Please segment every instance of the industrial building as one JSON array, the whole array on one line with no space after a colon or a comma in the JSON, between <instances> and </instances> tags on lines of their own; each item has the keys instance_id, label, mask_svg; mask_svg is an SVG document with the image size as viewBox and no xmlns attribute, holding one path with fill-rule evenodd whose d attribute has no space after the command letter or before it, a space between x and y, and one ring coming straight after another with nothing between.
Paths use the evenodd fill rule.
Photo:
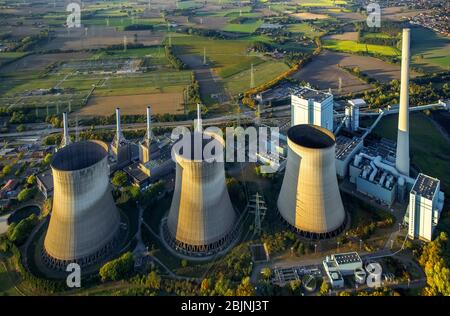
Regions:
<instances>
[{"instance_id":1,"label":"industrial building","mask_svg":"<svg viewBox=\"0 0 450 316\"><path fill-rule=\"evenodd\" d=\"M139 144L139 161L127 166L123 169L129 176L133 184L137 186L141 189L148 187L152 183L173 171L175 165L171 158L170 147L171 140L167 137L157 138L153 136L151 125L151 107L147 106L147 129L143 140Z\"/></svg>"},{"instance_id":2,"label":"industrial building","mask_svg":"<svg viewBox=\"0 0 450 316\"><path fill-rule=\"evenodd\" d=\"M432 241L434 230L438 223L440 215L442 211L444 203L444 193L440 189L440 181L436 179L423 174L419 174L409 195L409 203L407 215L407 221L409 225L408 234L409 238L418 238L427 241Z\"/></svg>"},{"instance_id":3,"label":"industrial building","mask_svg":"<svg viewBox=\"0 0 450 316\"><path fill-rule=\"evenodd\" d=\"M54 186L53 183L53 178L51 169L50 169L38 174L36 177L36 184L38 189L43 195L45 199L52 197L53 193Z\"/></svg>"},{"instance_id":4,"label":"industrial building","mask_svg":"<svg viewBox=\"0 0 450 316\"><path fill-rule=\"evenodd\" d=\"M344 229L346 216L340 195L336 173L335 160L335 136L328 130L319 126L303 124L292 127L288 130L288 155L285 173L277 204L281 217L300 234L312 238L325 238L337 235Z\"/></svg>"},{"instance_id":5,"label":"industrial building","mask_svg":"<svg viewBox=\"0 0 450 316\"><path fill-rule=\"evenodd\" d=\"M347 129L354 131L357 131L359 128L359 116L360 108L368 106L364 100L360 99L352 99L354 100L349 100L348 103L345 108L346 124Z\"/></svg>"},{"instance_id":6,"label":"industrial building","mask_svg":"<svg viewBox=\"0 0 450 316\"><path fill-rule=\"evenodd\" d=\"M356 270L357 271L363 270L363 263L360 257L357 252L351 252L347 253L343 253L327 256L323 262L323 266L326 273L333 288L340 288L344 287L344 276L354 275Z\"/></svg>"},{"instance_id":7,"label":"industrial building","mask_svg":"<svg viewBox=\"0 0 450 316\"><path fill-rule=\"evenodd\" d=\"M357 136L353 136L349 137L349 136L340 135L336 137L336 171L339 178L343 178L347 177L348 173L348 169L351 161L358 151L362 150L363 144L363 139Z\"/></svg>"},{"instance_id":8,"label":"industrial building","mask_svg":"<svg viewBox=\"0 0 450 316\"><path fill-rule=\"evenodd\" d=\"M301 87L293 90L291 97L291 126L295 126L301 124L311 124L323 127L333 132L333 119L334 99L332 94L322 92L306 87Z\"/></svg>"},{"instance_id":9,"label":"industrial building","mask_svg":"<svg viewBox=\"0 0 450 316\"><path fill-rule=\"evenodd\" d=\"M175 144L172 150L176 161L176 172L175 187L171 205L167 219L163 224L163 236L167 243L175 250L185 255L199 257L206 257L226 249L231 243L237 233L237 215L231 202L225 182L224 155L224 140L217 134L206 134L202 131L201 120L197 120L195 132L183 135L178 141L178 145L182 144L179 152ZM203 155L205 146L214 149L215 160L206 159Z\"/></svg>"},{"instance_id":10,"label":"industrial building","mask_svg":"<svg viewBox=\"0 0 450 316\"><path fill-rule=\"evenodd\" d=\"M59 149L53 158L51 164L54 186L54 192L52 212L42 251L44 261L50 268L65 270L68 263L74 262L86 267L104 259L113 251L116 245L120 221L120 216L113 199L109 182L107 145L98 141L84 141L71 144Z\"/></svg>"}]
</instances>

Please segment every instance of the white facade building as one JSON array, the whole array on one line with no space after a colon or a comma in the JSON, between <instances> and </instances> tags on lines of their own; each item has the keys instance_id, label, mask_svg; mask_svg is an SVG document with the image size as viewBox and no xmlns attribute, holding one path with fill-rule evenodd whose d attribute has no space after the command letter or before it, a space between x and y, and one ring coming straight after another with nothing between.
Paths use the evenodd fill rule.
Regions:
<instances>
[{"instance_id":1,"label":"white facade building","mask_svg":"<svg viewBox=\"0 0 450 316\"><path fill-rule=\"evenodd\" d=\"M444 202L444 193L440 191L440 181L436 179L423 174L419 174L410 193L408 211L408 221L409 225L408 236L411 238L418 238L427 241L431 241L435 227L437 226Z\"/></svg>"},{"instance_id":2,"label":"white facade building","mask_svg":"<svg viewBox=\"0 0 450 316\"><path fill-rule=\"evenodd\" d=\"M291 126L302 124L313 124L328 129L329 131L333 131L333 109L334 105L333 96L331 93L326 93L305 87L301 87L293 92L291 96Z\"/></svg>"}]
</instances>

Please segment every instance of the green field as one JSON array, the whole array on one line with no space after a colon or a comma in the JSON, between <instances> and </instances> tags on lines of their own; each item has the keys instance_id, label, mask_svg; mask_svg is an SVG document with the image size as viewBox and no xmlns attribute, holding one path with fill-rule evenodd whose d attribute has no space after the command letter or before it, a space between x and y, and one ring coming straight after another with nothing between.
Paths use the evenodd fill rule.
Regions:
<instances>
[{"instance_id":1,"label":"green field","mask_svg":"<svg viewBox=\"0 0 450 316\"><path fill-rule=\"evenodd\" d=\"M228 77L231 75L250 68L251 63L257 64L261 62L259 57L255 55L250 55L247 53L247 49L250 43L249 41L241 40L218 40L197 36L189 36L178 34L172 38L172 44L175 45L175 50L178 55L197 55L202 56L205 47L207 57L213 68L218 74L224 77Z\"/></svg>"},{"instance_id":2,"label":"green field","mask_svg":"<svg viewBox=\"0 0 450 316\"><path fill-rule=\"evenodd\" d=\"M347 1L343 0L296 0L295 2L302 6L307 7L312 7L327 6L342 5L347 4Z\"/></svg>"},{"instance_id":3,"label":"green field","mask_svg":"<svg viewBox=\"0 0 450 316\"><path fill-rule=\"evenodd\" d=\"M443 37L430 30L420 27L414 27L411 31L411 36L412 64L423 67L427 70L432 71L450 70L450 38Z\"/></svg>"},{"instance_id":4,"label":"green field","mask_svg":"<svg viewBox=\"0 0 450 316\"><path fill-rule=\"evenodd\" d=\"M22 57L28 53L22 52L0 52L0 66L6 63L10 62L14 60Z\"/></svg>"},{"instance_id":5,"label":"green field","mask_svg":"<svg viewBox=\"0 0 450 316\"><path fill-rule=\"evenodd\" d=\"M222 30L230 32L247 33L253 33L262 25L263 21L258 19L250 19L244 23L238 24L230 23Z\"/></svg>"},{"instance_id":6,"label":"green field","mask_svg":"<svg viewBox=\"0 0 450 316\"><path fill-rule=\"evenodd\" d=\"M421 113L415 113L410 116L410 153L412 163L420 168L423 173L440 179L447 194L450 194L450 178L448 175L450 168L450 142L440 132L430 119L425 115ZM390 139L396 141L397 133L398 115L389 115L381 120L374 132L379 135Z\"/></svg>"},{"instance_id":7,"label":"green field","mask_svg":"<svg viewBox=\"0 0 450 316\"><path fill-rule=\"evenodd\" d=\"M0 261L0 296L5 295L20 295L14 287L14 284L12 278L14 278L5 268L3 261Z\"/></svg>"},{"instance_id":8,"label":"green field","mask_svg":"<svg viewBox=\"0 0 450 316\"><path fill-rule=\"evenodd\" d=\"M381 55L388 56L398 56L401 54L399 50L393 47L380 45L366 44L358 43L354 41L338 40L324 40L323 45L324 48L336 51L340 51L352 53L367 52L371 54Z\"/></svg>"},{"instance_id":9,"label":"green field","mask_svg":"<svg viewBox=\"0 0 450 316\"><path fill-rule=\"evenodd\" d=\"M274 78L280 74L288 70L289 68L285 63L281 62L272 61L268 61L255 66L254 67L254 78L256 86L260 85ZM250 67L246 68L248 69L242 71L235 75L225 79L225 85L229 91L233 94L237 94L242 92L250 88Z\"/></svg>"},{"instance_id":10,"label":"green field","mask_svg":"<svg viewBox=\"0 0 450 316\"><path fill-rule=\"evenodd\" d=\"M300 23L296 24L293 24L289 25L288 30L293 33L300 33L307 37L312 39L320 36L324 33L313 29L315 28L308 23Z\"/></svg>"}]
</instances>

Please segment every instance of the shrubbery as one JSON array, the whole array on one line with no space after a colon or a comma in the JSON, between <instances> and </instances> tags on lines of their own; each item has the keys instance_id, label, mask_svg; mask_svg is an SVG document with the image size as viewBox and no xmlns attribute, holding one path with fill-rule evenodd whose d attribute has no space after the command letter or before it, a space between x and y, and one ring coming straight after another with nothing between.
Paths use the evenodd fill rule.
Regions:
<instances>
[{"instance_id":1,"label":"shrubbery","mask_svg":"<svg viewBox=\"0 0 450 316\"><path fill-rule=\"evenodd\" d=\"M134 260L133 256L131 252L127 252L118 258L108 262L100 269L99 274L102 281L106 281L109 280L114 281L118 280L123 279L130 275L133 270L134 264Z\"/></svg>"}]
</instances>

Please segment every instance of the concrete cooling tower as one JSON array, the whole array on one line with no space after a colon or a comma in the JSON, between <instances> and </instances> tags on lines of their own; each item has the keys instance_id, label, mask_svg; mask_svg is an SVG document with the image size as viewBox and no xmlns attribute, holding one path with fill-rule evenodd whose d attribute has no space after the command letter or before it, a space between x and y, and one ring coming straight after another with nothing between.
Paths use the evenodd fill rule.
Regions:
<instances>
[{"instance_id":1,"label":"concrete cooling tower","mask_svg":"<svg viewBox=\"0 0 450 316\"><path fill-rule=\"evenodd\" d=\"M176 178L174 194L167 221L163 226L163 233L166 241L172 248L185 255L199 257L205 257L226 249L230 244L237 232L236 223L237 217L229 196L226 186L224 164L223 160L209 162L209 160L205 160L202 153L194 157L194 148L190 153L182 150L177 154L173 148L176 162ZM191 137L191 148L198 146L202 150L207 146L213 145L220 150L219 155L223 156L224 140L216 135L209 139L204 139L198 142L198 145L194 145L194 138L202 139L202 134L197 131L189 136L183 137Z\"/></svg>"},{"instance_id":2,"label":"concrete cooling tower","mask_svg":"<svg viewBox=\"0 0 450 316\"><path fill-rule=\"evenodd\" d=\"M49 225L45 238L43 251L45 262L52 268L65 270L68 263L75 262L83 266L87 266L101 260L114 249L119 229L120 216L113 199L109 184L107 159L108 155L106 143L85 141L71 144L60 149L55 155L51 164L54 183L54 190L53 207Z\"/></svg>"},{"instance_id":3,"label":"concrete cooling tower","mask_svg":"<svg viewBox=\"0 0 450 316\"><path fill-rule=\"evenodd\" d=\"M338 234L343 230L346 216L339 191L335 166L335 139L334 134L322 127L311 125L302 124L291 127L288 132L288 155L285 173L277 204L281 217L300 234L312 238L327 238Z\"/></svg>"}]
</instances>

